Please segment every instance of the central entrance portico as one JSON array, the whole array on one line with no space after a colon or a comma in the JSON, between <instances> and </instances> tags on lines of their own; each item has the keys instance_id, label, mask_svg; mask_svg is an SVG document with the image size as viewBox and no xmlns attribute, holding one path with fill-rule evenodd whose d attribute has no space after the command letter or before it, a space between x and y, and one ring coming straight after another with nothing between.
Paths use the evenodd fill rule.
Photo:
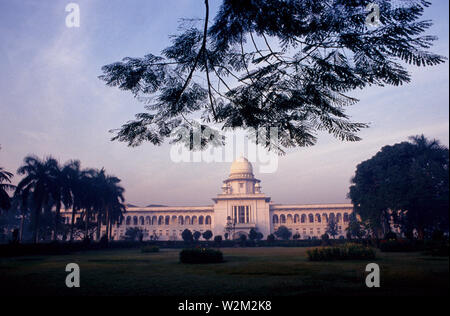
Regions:
<instances>
[{"instance_id":1,"label":"central entrance portico","mask_svg":"<svg viewBox=\"0 0 450 316\"><path fill-rule=\"evenodd\" d=\"M223 181L222 193L212 200L215 202L214 209L215 225L214 230L214 234L223 234L226 225L231 223L235 235L248 234L252 227L266 236L270 233L271 228L270 213L270 198L261 192L260 180L254 177L252 165L246 158L242 157L236 160L231 165L229 177Z\"/></svg>"}]
</instances>

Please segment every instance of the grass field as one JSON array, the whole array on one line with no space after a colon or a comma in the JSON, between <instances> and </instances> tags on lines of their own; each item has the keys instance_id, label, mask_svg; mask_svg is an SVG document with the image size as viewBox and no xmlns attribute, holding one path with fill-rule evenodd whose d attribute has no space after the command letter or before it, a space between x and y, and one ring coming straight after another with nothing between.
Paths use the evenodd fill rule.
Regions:
<instances>
[{"instance_id":1,"label":"grass field","mask_svg":"<svg viewBox=\"0 0 450 316\"><path fill-rule=\"evenodd\" d=\"M58 256L4 258L0 259L0 294L27 295L169 295L194 296L245 295L249 296L296 295L424 295L445 294L449 289L449 258L424 256L419 253L378 253L375 262L380 265L381 275L381 288L365 288L365 266L368 262L359 261L331 262L308 262L305 248L222 248L226 262L218 264L187 265L179 263L178 256L179 250L165 249L158 253L141 253L139 249L90 251ZM66 288L65 283L66 274L65 265L71 262L78 263L81 271L81 288Z\"/></svg>"}]
</instances>

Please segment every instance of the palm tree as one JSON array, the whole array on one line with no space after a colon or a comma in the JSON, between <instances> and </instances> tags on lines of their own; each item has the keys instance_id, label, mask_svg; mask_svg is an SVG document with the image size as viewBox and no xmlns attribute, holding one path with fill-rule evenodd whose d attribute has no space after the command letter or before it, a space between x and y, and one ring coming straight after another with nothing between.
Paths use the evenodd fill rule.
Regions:
<instances>
[{"instance_id":1,"label":"palm tree","mask_svg":"<svg viewBox=\"0 0 450 316\"><path fill-rule=\"evenodd\" d=\"M33 202L34 223L33 238L34 243L39 242L39 219L44 206L47 206L54 195L56 179L55 178L56 170L59 169L57 160L51 157L47 157L45 160L41 160L37 157L32 155L24 158L23 164L17 171L17 173L24 176L17 186L15 195L22 197L22 205L26 208L28 205L28 199L30 194Z\"/></svg>"},{"instance_id":2,"label":"palm tree","mask_svg":"<svg viewBox=\"0 0 450 316\"><path fill-rule=\"evenodd\" d=\"M15 189L15 186L10 184L11 183L11 179L13 176L13 174L4 170L1 166L0 168L0 209L6 210L10 209L11 205L11 200L7 192L7 191L11 191Z\"/></svg>"},{"instance_id":3,"label":"palm tree","mask_svg":"<svg viewBox=\"0 0 450 316\"><path fill-rule=\"evenodd\" d=\"M108 240L111 236L111 226L121 220L125 211L125 206L123 203L125 200L123 194L125 190L119 184L121 180L113 175L107 175L104 169L99 170L94 176L94 182L93 184L95 188L96 198L94 203L97 214L97 221L98 225L97 232L97 240L100 236L100 232L102 221L106 226L106 237Z\"/></svg>"},{"instance_id":4,"label":"palm tree","mask_svg":"<svg viewBox=\"0 0 450 316\"><path fill-rule=\"evenodd\" d=\"M82 209L82 180L83 174L81 170L81 165L80 161L76 160L71 160L64 165L62 169L63 178L64 184L63 195L65 200L65 204L66 208L72 207L71 221L70 236L69 240L73 241L74 228L75 224L75 218L78 210Z\"/></svg>"}]
</instances>

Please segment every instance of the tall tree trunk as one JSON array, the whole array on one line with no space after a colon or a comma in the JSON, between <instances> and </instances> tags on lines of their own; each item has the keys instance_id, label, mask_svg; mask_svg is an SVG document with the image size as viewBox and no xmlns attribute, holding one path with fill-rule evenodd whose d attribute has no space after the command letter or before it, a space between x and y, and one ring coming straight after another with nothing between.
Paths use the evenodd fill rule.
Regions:
<instances>
[{"instance_id":1,"label":"tall tree trunk","mask_svg":"<svg viewBox=\"0 0 450 316\"><path fill-rule=\"evenodd\" d=\"M108 239L111 240L112 232L112 224L113 226L112 222L110 222L109 227L109 235Z\"/></svg>"},{"instance_id":2,"label":"tall tree trunk","mask_svg":"<svg viewBox=\"0 0 450 316\"><path fill-rule=\"evenodd\" d=\"M70 242L74 241L73 240L74 227L75 223L76 208L75 205L72 209L71 227L70 230Z\"/></svg>"},{"instance_id":3,"label":"tall tree trunk","mask_svg":"<svg viewBox=\"0 0 450 316\"><path fill-rule=\"evenodd\" d=\"M109 223L110 221L109 210L110 209L106 208L106 237L108 241L109 239Z\"/></svg>"},{"instance_id":4,"label":"tall tree trunk","mask_svg":"<svg viewBox=\"0 0 450 316\"><path fill-rule=\"evenodd\" d=\"M101 214L99 211L97 214L97 227L96 236L96 240L99 240L100 239L101 223Z\"/></svg>"},{"instance_id":5,"label":"tall tree trunk","mask_svg":"<svg viewBox=\"0 0 450 316\"><path fill-rule=\"evenodd\" d=\"M58 232L58 228L60 215L60 211L61 205L58 203L56 207L55 218L54 228L53 237L53 241L55 241L57 240Z\"/></svg>"},{"instance_id":6,"label":"tall tree trunk","mask_svg":"<svg viewBox=\"0 0 450 316\"><path fill-rule=\"evenodd\" d=\"M33 237L33 241L36 245L38 243L39 239L39 231L38 233L39 227L39 219L41 210L41 206L35 208L35 215L34 224Z\"/></svg>"},{"instance_id":7,"label":"tall tree trunk","mask_svg":"<svg viewBox=\"0 0 450 316\"><path fill-rule=\"evenodd\" d=\"M25 216L25 211L22 207L22 212L20 225L19 242L21 243L23 239L24 220Z\"/></svg>"},{"instance_id":8,"label":"tall tree trunk","mask_svg":"<svg viewBox=\"0 0 450 316\"><path fill-rule=\"evenodd\" d=\"M85 219L85 238L89 238L89 220L90 212L90 208L86 208Z\"/></svg>"}]
</instances>

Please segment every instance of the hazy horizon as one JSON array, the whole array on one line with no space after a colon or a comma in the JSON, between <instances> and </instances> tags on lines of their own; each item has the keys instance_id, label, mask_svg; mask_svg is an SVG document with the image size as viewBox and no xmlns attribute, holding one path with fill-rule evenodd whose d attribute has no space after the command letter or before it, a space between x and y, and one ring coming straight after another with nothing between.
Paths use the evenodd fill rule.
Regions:
<instances>
[{"instance_id":1,"label":"hazy horizon","mask_svg":"<svg viewBox=\"0 0 450 316\"><path fill-rule=\"evenodd\" d=\"M127 147L125 143L111 142L109 130L119 127L144 108L130 93L107 86L97 78L103 65L118 61L127 56L141 57L148 53L158 54L169 42L169 35L176 33L179 19L185 17L203 17L202 2L190 0L170 0L163 2L130 1L126 2L115 1L76 1L80 6L81 28L66 28L65 23L65 5L70 2L36 1L0 1L1 66L0 87L0 166L14 173L28 154L40 156L53 155L62 163L70 159L79 159L84 167L105 168L107 172L122 179L127 203L142 206L150 204L179 205L209 205L229 173L230 163L175 163L170 160L170 145L155 146L147 143L135 148ZM268 174L258 173L258 164L254 164L255 176L262 181L262 192L271 197L273 202L286 204L341 203L348 202L346 195L357 164L371 157L384 146L407 140L409 136L423 134L430 138L438 138L445 147L449 145L449 70L447 61L442 65L424 68L411 67L412 82L400 87L374 87L350 93L361 101L347 110L354 121L370 123L370 127L359 134L364 140L355 143L341 142L326 134L319 134L317 146L292 149L279 159L277 172ZM423 19L432 19L434 24L428 33L439 37L431 51L449 57L448 37L449 5L447 1L436 1L426 12ZM211 1L212 10L216 10L220 1ZM20 177L16 175L12 181L16 184Z\"/></svg>"}]
</instances>

